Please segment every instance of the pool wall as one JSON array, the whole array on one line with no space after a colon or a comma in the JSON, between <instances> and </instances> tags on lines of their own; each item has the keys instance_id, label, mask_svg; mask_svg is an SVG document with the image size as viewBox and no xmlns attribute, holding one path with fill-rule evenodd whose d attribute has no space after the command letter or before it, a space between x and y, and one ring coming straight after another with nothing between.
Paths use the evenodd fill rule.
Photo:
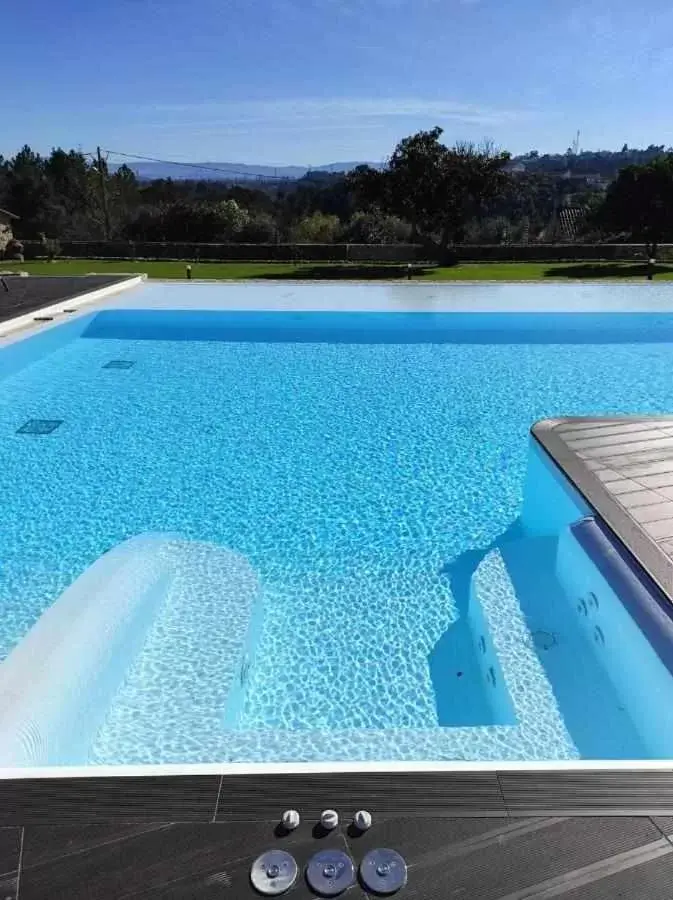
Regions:
<instances>
[{"instance_id":1,"label":"pool wall","mask_svg":"<svg viewBox=\"0 0 673 900\"><path fill-rule=\"evenodd\" d=\"M21 338L7 342L0 341L0 379L13 375L32 363L60 349L71 341L81 337L93 314L87 314L65 321L57 322L37 332Z\"/></svg>"},{"instance_id":2,"label":"pool wall","mask_svg":"<svg viewBox=\"0 0 673 900\"><path fill-rule=\"evenodd\" d=\"M534 312L509 313L505 312L353 312L313 311L284 312L181 309L127 309L102 309L88 323L82 336L86 338L132 340L154 340L294 342L423 344L428 343L511 344L596 344L653 342L664 343L673 342L673 315L651 313L644 322L642 314L623 312L611 314L608 321L603 313L581 312L552 313Z\"/></svg>"},{"instance_id":3,"label":"pool wall","mask_svg":"<svg viewBox=\"0 0 673 900\"><path fill-rule=\"evenodd\" d=\"M631 720L651 757L665 758L669 753L673 736L673 707L670 702L673 667L673 606L647 574L539 444L532 436L522 516L523 531L530 536L550 535L558 538L555 574L566 595L569 607L622 702L624 716Z\"/></svg>"},{"instance_id":4,"label":"pool wall","mask_svg":"<svg viewBox=\"0 0 673 900\"><path fill-rule=\"evenodd\" d=\"M525 534L530 537L557 536L568 526L582 517L593 514L591 507L571 484L540 445L536 438L531 435L529 439L529 450L522 511L520 522Z\"/></svg>"},{"instance_id":5,"label":"pool wall","mask_svg":"<svg viewBox=\"0 0 673 900\"><path fill-rule=\"evenodd\" d=\"M650 595L638 599L638 594L646 590L641 584L623 585L618 595L601 572L601 559L593 552L587 552L587 542L578 540L577 526L563 531L559 540L557 559L557 577L563 586L579 622L622 702L624 713L633 722L650 755L663 758L670 750L673 734L673 706L671 702L671 674L642 630L635 615L634 603L651 604L655 602ZM665 638L669 657L673 648L669 642L672 628L671 620L662 614L662 618L655 626ZM606 560L611 554L609 547L599 545L598 553ZM593 520L584 520L579 527L591 526Z\"/></svg>"}]
</instances>

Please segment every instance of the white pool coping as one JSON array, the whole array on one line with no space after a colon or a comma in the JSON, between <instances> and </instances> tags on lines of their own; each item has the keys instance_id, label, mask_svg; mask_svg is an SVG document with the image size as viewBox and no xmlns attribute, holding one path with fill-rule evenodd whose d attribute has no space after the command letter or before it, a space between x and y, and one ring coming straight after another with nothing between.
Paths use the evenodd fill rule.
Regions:
<instances>
[{"instance_id":1,"label":"white pool coping","mask_svg":"<svg viewBox=\"0 0 673 900\"><path fill-rule=\"evenodd\" d=\"M89 292L77 295L69 299L63 300L49 306L40 308L4 321L0 325L0 339L17 332L44 324L53 324L40 321L47 316L56 320L72 316L72 310L91 306L129 289L137 287L144 283L146 276L142 275L129 275L126 279ZM124 274L120 272L120 278L125 278Z\"/></svg>"},{"instance_id":2,"label":"white pool coping","mask_svg":"<svg viewBox=\"0 0 673 900\"><path fill-rule=\"evenodd\" d=\"M673 313L673 282L569 282L554 280L543 282L489 281L420 282L408 281L392 282L256 280L225 281L205 280L148 279L146 275L129 273L126 280L0 323L0 346L57 325L63 321L105 309L152 309L293 312L416 312L431 313L470 312L544 312L549 314L568 312L649 312ZM53 317L53 321L38 321L45 316Z\"/></svg>"},{"instance_id":3,"label":"white pool coping","mask_svg":"<svg viewBox=\"0 0 673 900\"><path fill-rule=\"evenodd\" d=\"M23 768L0 767L0 780L18 780L58 778L193 776L240 776L372 774L409 774L426 773L435 775L469 773L538 772L601 773L672 771L673 759L655 760L575 760L530 762L524 761L495 761L407 762L401 761L365 762L242 763L70 766L27 767Z\"/></svg>"}]
</instances>

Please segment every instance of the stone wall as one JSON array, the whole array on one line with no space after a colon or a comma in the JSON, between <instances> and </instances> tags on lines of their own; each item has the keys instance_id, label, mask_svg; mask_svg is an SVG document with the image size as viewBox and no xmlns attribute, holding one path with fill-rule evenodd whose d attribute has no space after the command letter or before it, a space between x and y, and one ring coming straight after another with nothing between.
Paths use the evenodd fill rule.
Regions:
<instances>
[{"instance_id":1,"label":"stone wall","mask_svg":"<svg viewBox=\"0 0 673 900\"><path fill-rule=\"evenodd\" d=\"M13 237L13 235L11 219L0 215L0 254L4 253L4 251L7 245Z\"/></svg>"}]
</instances>

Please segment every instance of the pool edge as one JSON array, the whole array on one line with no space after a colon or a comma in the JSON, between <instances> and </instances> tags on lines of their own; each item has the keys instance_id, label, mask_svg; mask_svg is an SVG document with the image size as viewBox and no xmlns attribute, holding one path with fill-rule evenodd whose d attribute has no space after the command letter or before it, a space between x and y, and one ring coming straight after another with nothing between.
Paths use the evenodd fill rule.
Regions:
<instances>
[{"instance_id":1,"label":"pool edge","mask_svg":"<svg viewBox=\"0 0 673 900\"><path fill-rule=\"evenodd\" d=\"M75 294L54 303L0 322L0 342L24 337L47 326L53 327L65 318L77 315L83 307L89 306L122 292L142 285L148 278L143 274L128 274L120 273L119 279L111 284L83 293ZM71 308L76 304L76 309ZM43 276L31 276L38 278Z\"/></svg>"}]
</instances>

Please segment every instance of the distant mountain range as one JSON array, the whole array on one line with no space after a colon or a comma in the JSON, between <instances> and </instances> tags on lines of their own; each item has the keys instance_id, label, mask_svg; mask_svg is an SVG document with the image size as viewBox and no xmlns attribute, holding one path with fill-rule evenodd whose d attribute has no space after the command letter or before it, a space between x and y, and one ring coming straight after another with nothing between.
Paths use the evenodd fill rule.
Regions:
<instances>
[{"instance_id":1,"label":"distant mountain range","mask_svg":"<svg viewBox=\"0 0 673 900\"><path fill-rule=\"evenodd\" d=\"M295 180L305 177L309 172L330 174L348 172L360 165L366 164L376 168L382 168L381 163L337 162L315 167L297 166L266 166L225 162L197 162L185 164L166 162L149 162L139 161L127 163L141 180L147 180L171 178L178 181L187 179L243 182L247 181L280 179ZM508 168L515 173L561 174L570 170L574 175L594 175L611 181L623 167L630 164L644 164L666 152L664 145L651 145L644 149L628 148L625 144L621 151L582 151L574 154L570 148L566 154L540 154L534 151L527 154L513 157Z\"/></svg>"},{"instance_id":2,"label":"distant mountain range","mask_svg":"<svg viewBox=\"0 0 673 900\"><path fill-rule=\"evenodd\" d=\"M218 162L199 162L184 164L157 162L130 162L126 164L143 180L165 179L184 180L190 179L205 180L233 180L237 181L279 179L295 180L304 177L309 171L324 173L341 173L350 171L363 163L357 162L339 162L310 168L303 166L263 166L240 163ZM368 163L376 168L378 164Z\"/></svg>"}]
</instances>

